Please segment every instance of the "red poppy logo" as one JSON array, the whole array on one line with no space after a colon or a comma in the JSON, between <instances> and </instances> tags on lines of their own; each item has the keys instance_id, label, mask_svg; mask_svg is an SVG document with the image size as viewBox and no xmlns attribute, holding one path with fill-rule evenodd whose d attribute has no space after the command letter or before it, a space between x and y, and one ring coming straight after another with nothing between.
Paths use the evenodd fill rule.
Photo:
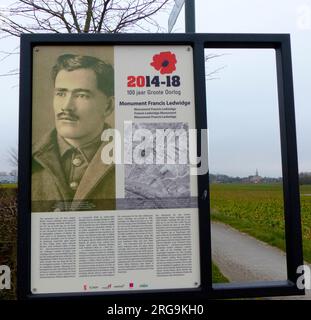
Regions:
<instances>
[{"instance_id":1,"label":"red poppy logo","mask_svg":"<svg viewBox=\"0 0 311 320\"><path fill-rule=\"evenodd\" d=\"M162 74L169 74L176 70L176 66L175 65L177 62L175 54L169 51L167 52L160 52L160 54L155 54L153 57L153 61L149 64L152 66Z\"/></svg>"}]
</instances>

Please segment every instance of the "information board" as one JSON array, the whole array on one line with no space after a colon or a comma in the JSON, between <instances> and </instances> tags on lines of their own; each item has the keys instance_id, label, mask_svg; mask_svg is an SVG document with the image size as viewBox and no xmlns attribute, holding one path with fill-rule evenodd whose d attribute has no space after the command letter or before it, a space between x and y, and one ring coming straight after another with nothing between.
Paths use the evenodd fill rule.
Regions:
<instances>
[{"instance_id":1,"label":"information board","mask_svg":"<svg viewBox=\"0 0 311 320\"><path fill-rule=\"evenodd\" d=\"M100 292L138 290L196 288L200 287L199 227L196 162L191 162L196 156L196 137L194 89L193 50L189 45L89 46L43 46L33 47L32 153L31 204L31 294Z\"/></svg>"}]
</instances>

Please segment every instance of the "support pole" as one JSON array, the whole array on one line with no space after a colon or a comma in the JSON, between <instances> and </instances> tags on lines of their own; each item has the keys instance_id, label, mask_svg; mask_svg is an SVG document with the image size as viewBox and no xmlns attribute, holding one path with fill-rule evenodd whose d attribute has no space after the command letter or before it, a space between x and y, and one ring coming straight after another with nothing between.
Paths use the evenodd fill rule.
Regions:
<instances>
[{"instance_id":1,"label":"support pole","mask_svg":"<svg viewBox=\"0 0 311 320\"><path fill-rule=\"evenodd\" d=\"M195 33L195 0L185 0L185 29L186 33Z\"/></svg>"}]
</instances>

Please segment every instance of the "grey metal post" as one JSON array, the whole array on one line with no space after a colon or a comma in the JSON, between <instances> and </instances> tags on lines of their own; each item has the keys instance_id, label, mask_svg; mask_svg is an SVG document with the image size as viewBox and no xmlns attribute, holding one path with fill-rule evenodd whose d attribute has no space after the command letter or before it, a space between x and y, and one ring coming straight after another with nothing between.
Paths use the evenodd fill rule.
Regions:
<instances>
[{"instance_id":1,"label":"grey metal post","mask_svg":"<svg viewBox=\"0 0 311 320\"><path fill-rule=\"evenodd\" d=\"M185 29L186 33L195 33L195 0L185 0Z\"/></svg>"}]
</instances>

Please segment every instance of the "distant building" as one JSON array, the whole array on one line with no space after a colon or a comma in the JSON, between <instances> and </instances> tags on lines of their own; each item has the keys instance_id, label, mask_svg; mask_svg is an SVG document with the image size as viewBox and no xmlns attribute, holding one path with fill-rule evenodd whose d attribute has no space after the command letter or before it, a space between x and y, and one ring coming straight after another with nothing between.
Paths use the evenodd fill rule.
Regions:
<instances>
[{"instance_id":1,"label":"distant building","mask_svg":"<svg viewBox=\"0 0 311 320\"><path fill-rule=\"evenodd\" d=\"M255 175L250 176L246 177L232 177L227 175L221 174L214 174L210 173L209 177L210 181L210 183L214 184L229 183L242 183L246 184L273 183L279 183L283 182L281 177L276 178L268 177L261 177L259 174L258 170L256 170ZM311 178L311 176L308 177Z\"/></svg>"},{"instance_id":2,"label":"distant building","mask_svg":"<svg viewBox=\"0 0 311 320\"><path fill-rule=\"evenodd\" d=\"M254 176L249 176L249 181L250 183L254 183L256 184L262 182L263 178L259 175L258 170L257 168L256 171L256 172Z\"/></svg>"}]
</instances>

